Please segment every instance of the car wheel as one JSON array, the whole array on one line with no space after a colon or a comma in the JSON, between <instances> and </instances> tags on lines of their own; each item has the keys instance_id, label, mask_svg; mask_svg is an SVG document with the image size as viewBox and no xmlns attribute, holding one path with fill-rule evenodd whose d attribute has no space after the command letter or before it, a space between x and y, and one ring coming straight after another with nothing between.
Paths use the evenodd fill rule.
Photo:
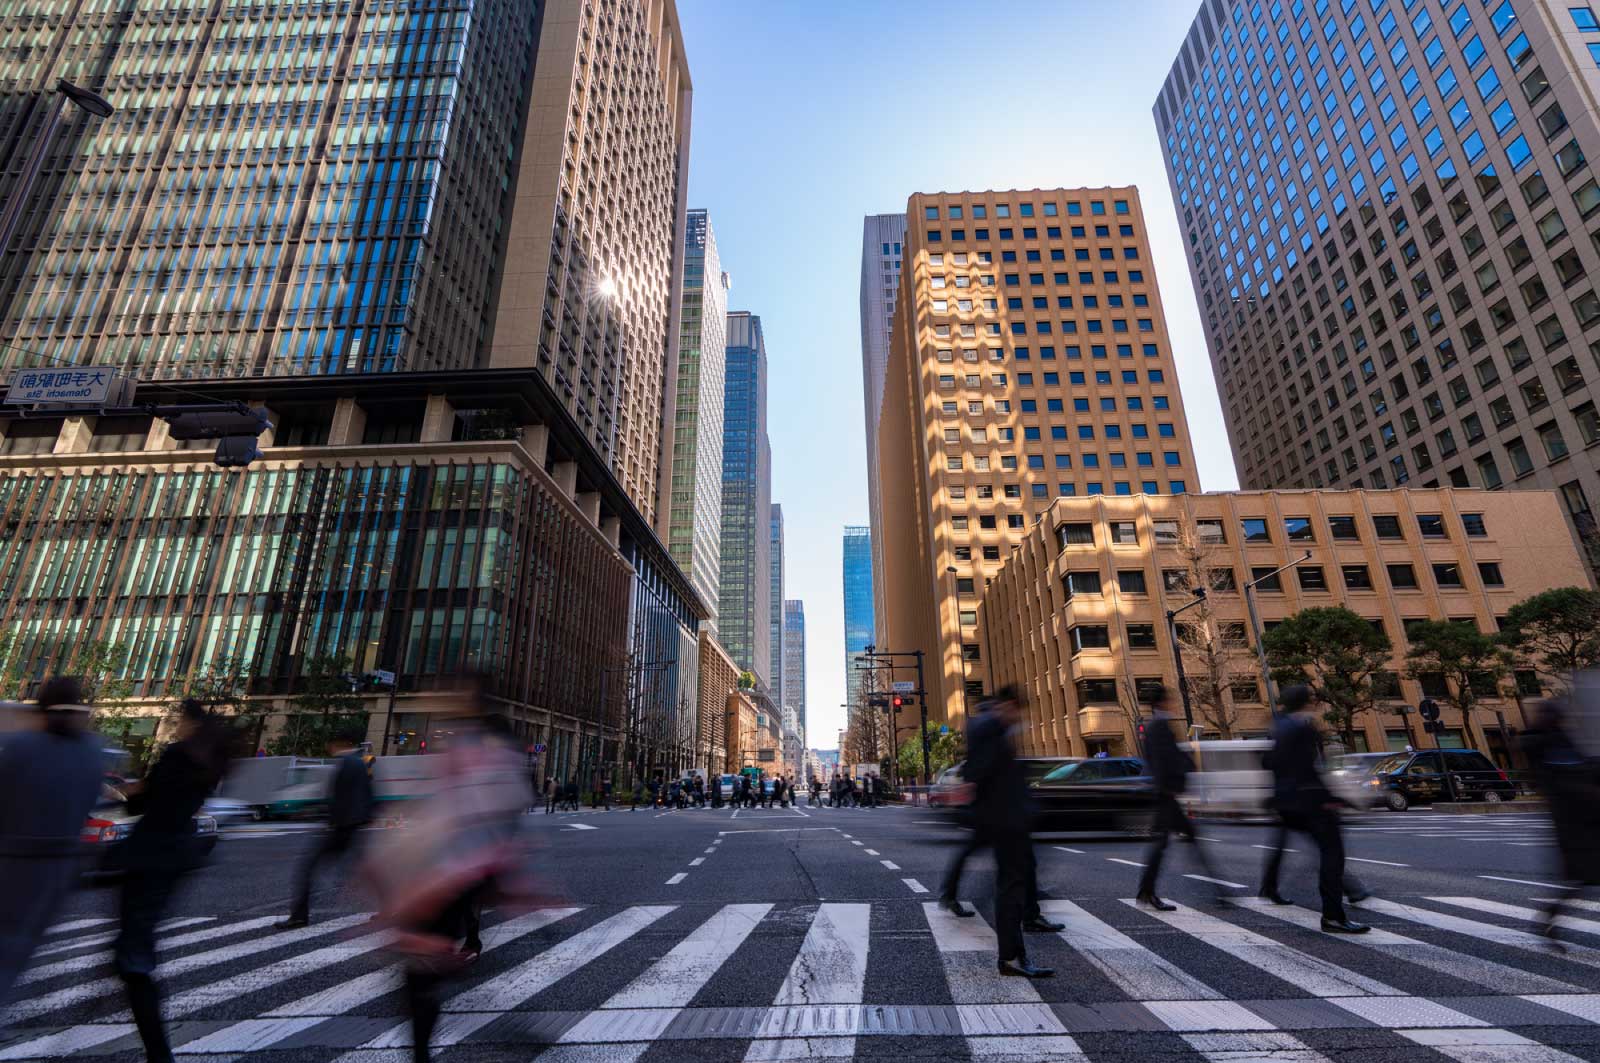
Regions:
<instances>
[{"instance_id":1,"label":"car wheel","mask_svg":"<svg viewBox=\"0 0 1600 1063\"><path fill-rule=\"evenodd\" d=\"M1397 812L1402 812L1408 809L1409 803L1406 797L1403 793L1396 791L1392 791L1385 795L1385 803L1388 809Z\"/></svg>"},{"instance_id":2,"label":"car wheel","mask_svg":"<svg viewBox=\"0 0 1600 1063\"><path fill-rule=\"evenodd\" d=\"M1482 800L1487 803L1496 804L1503 802L1503 795L1498 790L1487 790L1482 795Z\"/></svg>"}]
</instances>

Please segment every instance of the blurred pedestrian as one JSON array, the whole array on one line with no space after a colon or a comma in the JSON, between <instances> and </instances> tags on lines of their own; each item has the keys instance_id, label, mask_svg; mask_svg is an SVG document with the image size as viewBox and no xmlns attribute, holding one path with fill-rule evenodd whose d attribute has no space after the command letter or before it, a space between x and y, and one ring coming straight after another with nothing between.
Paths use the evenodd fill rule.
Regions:
<instances>
[{"instance_id":1,"label":"blurred pedestrian","mask_svg":"<svg viewBox=\"0 0 1600 1063\"><path fill-rule=\"evenodd\" d=\"M557 808L559 791L558 783L553 775L547 775L544 791L545 797L545 814L554 814Z\"/></svg>"},{"instance_id":2,"label":"blurred pedestrian","mask_svg":"<svg viewBox=\"0 0 1600 1063\"><path fill-rule=\"evenodd\" d=\"M608 773L603 776L601 785L603 804L605 810L610 811L612 807L614 784L612 774Z\"/></svg>"},{"instance_id":3,"label":"blurred pedestrian","mask_svg":"<svg viewBox=\"0 0 1600 1063\"><path fill-rule=\"evenodd\" d=\"M99 741L87 731L90 713L77 678L56 676L38 688L34 729L7 735L0 751L0 1011L36 944L52 922L81 870L80 832L102 789L103 767Z\"/></svg>"},{"instance_id":4,"label":"blurred pedestrian","mask_svg":"<svg viewBox=\"0 0 1600 1063\"><path fill-rule=\"evenodd\" d=\"M120 900L120 927L113 945L113 966L126 989L132 1014L149 1063L169 1063L173 1059L161 1016L159 988L153 977L157 966L155 932L182 875L200 866L203 856L196 838L194 816L222 778L227 756L227 731L223 724L192 697L180 703L175 737L142 781L129 786L127 808L140 817L125 842L125 871Z\"/></svg>"},{"instance_id":5,"label":"blurred pedestrian","mask_svg":"<svg viewBox=\"0 0 1600 1063\"><path fill-rule=\"evenodd\" d=\"M1032 844L1028 826L1031 816L1025 779L1017 762L1011 734L1021 721L1021 703L1016 689L1007 685L996 692L987 710L973 717L968 730L968 756L963 769L964 777L974 785L973 822L987 844L994 851L997 868L993 925L998 943L997 968L1002 975L1038 978L1053 977L1053 969L1032 964L1027 957L1023 934L1033 869Z\"/></svg>"},{"instance_id":6,"label":"blurred pedestrian","mask_svg":"<svg viewBox=\"0 0 1600 1063\"><path fill-rule=\"evenodd\" d=\"M580 790L576 775L571 775L568 780L565 789L565 806L568 811L577 812L580 807Z\"/></svg>"},{"instance_id":7,"label":"blurred pedestrian","mask_svg":"<svg viewBox=\"0 0 1600 1063\"><path fill-rule=\"evenodd\" d=\"M295 897L288 917L275 926L280 930L296 929L309 925L311 896L317 866L325 860L339 861L354 851L359 839L359 832L371 822L375 803L372 783L366 763L356 743L356 735L346 733L335 735L329 742L329 754L337 760L327 803L327 823L325 829L304 857L298 870Z\"/></svg>"},{"instance_id":8,"label":"blurred pedestrian","mask_svg":"<svg viewBox=\"0 0 1600 1063\"><path fill-rule=\"evenodd\" d=\"M874 772L872 778L874 793L874 801L876 806L881 806L885 804L888 794L888 785L882 778L880 773Z\"/></svg>"},{"instance_id":9,"label":"blurred pedestrian","mask_svg":"<svg viewBox=\"0 0 1600 1063\"><path fill-rule=\"evenodd\" d=\"M1542 934L1554 939L1563 904L1578 898L1585 889L1600 885L1600 763L1587 756L1575 738L1570 706L1562 700L1540 701L1522 739L1537 788L1547 798L1560 865L1557 874L1572 888L1566 897L1551 898L1545 910Z\"/></svg>"},{"instance_id":10,"label":"blurred pedestrian","mask_svg":"<svg viewBox=\"0 0 1600 1063\"><path fill-rule=\"evenodd\" d=\"M722 776L719 774L713 778L711 786L711 807L714 809L721 809L723 802L723 793Z\"/></svg>"},{"instance_id":11,"label":"blurred pedestrian","mask_svg":"<svg viewBox=\"0 0 1600 1063\"><path fill-rule=\"evenodd\" d=\"M1280 697L1281 712L1272 725L1273 747L1267 760L1275 782L1270 801L1281 822L1280 838L1286 838L1288 832L1305 833L1319 849L1319 889L1322 905L1321 929L1328 933L1355 934L1368 932L1368 926L1348 920L1343 904L1345 887L1345 858L1339 812L1341 801L1331 792L1321 774L1321 738L1309 715L1314 703L1312 690L1302 683L1283 688ZM1291 903L1279 893L1278 878L1284 849L1281 842L1270 850L1259 895L1275 904Z\"/></svg>"},{"instance_id":12,"label":"blurred pedestrian","mask_svg":"<svg viewBox=\"0 0 1600 1063\"><path fill-rule=\"evenodd\" d=\"M817 807L821 805L821 801L822 783L813 775L810 780L810 796L809 803L811 807Z\"/></svg>"},{"instance_id":13,"label":"blurred pedestrian","mask_svg":"<svg viewBox=\"0 0 1600 1063\"><path fill-rule=\"evenodd\" d=\"M1146 769L1154 784L1155 796L1151 832L1152 840L1145 857L1145 865L1136 896L1137 902L1160 911L1172 911L1177 907L1161 899L1156 891L1162 861L1172 833L1176 833L1190 844L1203 874L1209 879L1213 876L1203 849L1199 846L1194 824L1181 804L1181 797L1187 788L1187 777L1195 768L1189 754L1180 748L1173 732L1172 698L1167 688L1158 685L1152 692L1149 701L1151 712L1145 727L1145 755Z\"/></svg>"}]
</instances>

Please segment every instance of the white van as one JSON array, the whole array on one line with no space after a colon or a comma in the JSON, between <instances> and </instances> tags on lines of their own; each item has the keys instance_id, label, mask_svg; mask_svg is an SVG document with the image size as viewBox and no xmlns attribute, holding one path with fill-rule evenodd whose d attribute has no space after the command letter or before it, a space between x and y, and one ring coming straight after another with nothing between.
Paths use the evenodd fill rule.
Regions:
<instances>
[{"instance_id":1,"label":"white van","mask_svg":"<svg viewBox=\"0 0 1600 1063\"><path fill-rule=\"evenodd\" d=\"M1273 774L1264 766L1263 759L1274 746L1270 739L1231 739L1227 740L1202 740L1180 744L1193 757L1197 769L1189 778L1185 801L1194 812L1202 814L1251 817L1268 816L1267 804L1273 789Z\"/></svg>"}]
</instances>

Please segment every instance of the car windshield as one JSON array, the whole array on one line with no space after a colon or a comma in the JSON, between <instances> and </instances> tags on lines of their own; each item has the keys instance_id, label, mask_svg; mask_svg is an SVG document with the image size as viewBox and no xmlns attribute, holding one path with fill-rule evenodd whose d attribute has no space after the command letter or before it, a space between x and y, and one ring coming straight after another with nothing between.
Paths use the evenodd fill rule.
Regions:
<instances>
[{"instance_id":1,"label":"car windshield","mask_svg":"<svg viewBox=\"0 0 1600 1063\"><path fill-rule=\"evenodd\" d=\"M1398 753L1378 761L1370 767L1369 771L1374 774L1395 772L1404 767L1411 754L1407 753Z\"/></svg>"},{"instance_id":2,"label":"car windshield","mask_svg":"<svg viewBox=\"0 0 1600 1063\"><path fill-rule=\"evenodd\" d=\"M1060 783L1070 781L1070 777L1075 770L1080 767L1082 762L1074 762L1058 766L1048 772L1040 781L1047 783Z\"/></svg>"},{"instance_id":3,"label":"car windshield","mask_svg":"<svg viewBox=\"0 0 1600 1063\"><path fill-rule=\"evenodd\" d=\"M1364 754L1354 754L1340 757L1335 759L1334 766L1336 770L1346 771L1363 774L1371 773L1380 762L1393 758L1384 757L1376 757Z\"/></svg>"}]
</instances>

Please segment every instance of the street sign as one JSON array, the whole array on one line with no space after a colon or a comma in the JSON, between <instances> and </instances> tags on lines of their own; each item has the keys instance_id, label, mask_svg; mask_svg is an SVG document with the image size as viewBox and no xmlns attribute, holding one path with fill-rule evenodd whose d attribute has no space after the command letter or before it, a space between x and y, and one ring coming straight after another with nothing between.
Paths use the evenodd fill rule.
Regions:
<instances>
[{"instance_id":1,"label":"street sign","mask_svg":"<svg viewBox=\"0 0 1600 1063\"><path fill-rule=\"evenodd\" d=\"M545 753L547 749L546 743L535 743L532 748L533 752L538 753Z\"/></svg>"},{"instance_id":2,"label":"street sign","mask_svg":"<svg viewBox=\"0 0 1600 1063\"><path fill-rule=\"evenodd\" d=\"M1439 708L1436 702L1430 698L1425 698L1418 705L1419 713L1423 719L1430 722L1438 720L1440 715Z\"/></svg>"},{"instance_id":3,"label":"street sign","mask_svg":"<svg viewBox=\"0 0 1600 1063\"><path fill-rule=\"evenodd\" d=\"M8 386L5 402L9 405L35 404L44 405L61 404L84 405L124 405L131 401L134 381L120 375L116 368L88 366L18 370L13 374Z\"/></svg>"},{"instance_id":4,"label":"street sign","mask_svg":"<svg viewBox=\"0 0 1600 1063\"><path fill-rule=\"evenodd\" d=\"M910 693L914 692L916 688L916 684L911 681L896 681L891 684L892 691L899 693Z\"/></svg>"},{"instance_id":5,"label":"street sign","mask_svg":"<svg viewBox=\"0 0 1600 1063\"><path fill-rule=\"evenodd\" d=\"M392 671L378 669L371 673L373 680L377 683L382 685L393 686L396 681L396 674Z\"/></svg>"}]
</instances>

